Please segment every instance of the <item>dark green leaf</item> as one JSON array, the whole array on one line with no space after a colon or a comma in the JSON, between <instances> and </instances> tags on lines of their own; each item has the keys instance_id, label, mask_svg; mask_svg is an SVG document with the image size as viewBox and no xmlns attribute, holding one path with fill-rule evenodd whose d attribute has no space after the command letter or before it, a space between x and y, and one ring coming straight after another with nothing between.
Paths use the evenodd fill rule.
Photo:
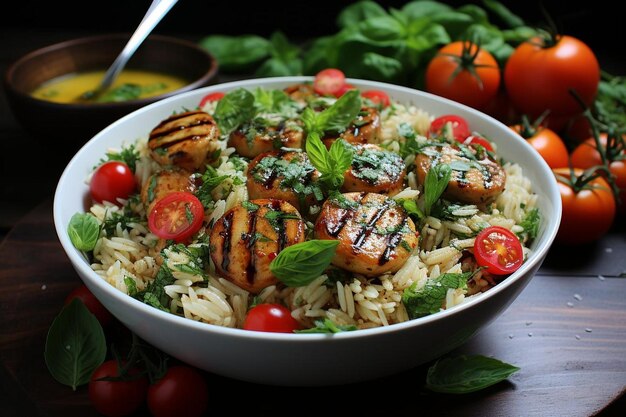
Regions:
<instances>
[{"instance_id":1,"label":"dark green leaf","mask_svg":"<svg viewBox=\"0 0 626 417\"><path fill-rule=\"evenodd\" d=\"M359 23L359 29L363 35L369 39L376 41L385 41L398 40L404 38L406 35L406 28L398 20L391 16L387 15L385 16L379 16L370 18Z\"/></svg>"},{"instance_id":2,"label":"dark green leaf","mask_svg":"<svg viewBox=\"0 0 626 417\"><path fill-rule=\"evenodd\" d=\"M249 120L255 115L254 98L252 93L243 88L239 88L227 93L223 98L218 101L214 115L217 122L223 135L229 134L244 122Z\"/></svg>"},{"instance_id":3,"label":"dark green leaf","mask_svg":"<svg viewBox=\"0 0 626 417\"><path fill-rule=\"evenodd\" d=\"M332 174L333 169L330 155L328 150L321 140L320 136L317 132L313 131L307 137L305 146L306 148L307 155L313 166L323 174L329 175Z\"/></svg>"},{"instance_id":4,"label":"dark green leaf","mask_svg":"<svg viewBox=\"0 0 626 417\"><path fill-rule=\"evenodd\" d=\"M403 6L402 11L408 18L412 20L420 18L434 15L451 11L451 7L441 2L433 1L424 1L420 0L418 1L412 1Z\"/></svg>"},{"instance_id":5,"label":"dark green leaf","mask_svg":"<svg viewBox=\"0 0 626 417\"><path fill-rule=\"evenodd\" d=\"M334 50L335 40L335 36L326 36L315 39L307 49L303 59L303 73L306 74L312 75L326 68L336 67L335 63L331 58L330 51Z\"/></svg>"},{"instance_id":6,"label":"dark green leaf","mask_svg":"<svg viewBox=\"0 0 626 417\"><path fill-rule=\"evenodd\" d=\"M428 279L422 288L417 289L417 282L410 287L405 289L402 296L402 300L405 307L410 318L413 319L432 314L440 311L443 305L448 289L453 289L466 288L468 278L474 273L470 271L466 273L445 273L435 278Z\"/></svg>"},{"instance_id":7,"label":"dark green leaf","mask_svg":"<svg viewBox=\"0 0 626 417\"><path fill-rule=\"evenodd\" d=\"M344 130L357 116L361 109L362 102L360 92L357 90L350 90L341 96L334 104L317 115L318 127L321 131L328 131L339 132Z\"/></svg>"},{"instance_id":8,"label":"dark green leaf","mask_svg":"<svg viewBox=\"0 0 626 417\"><path fill-rule=\"evenodd\" d=\"M330 264L335 254L339 241L331 240L311 240L300 243L288 247L281 251L275 259L270 264L270 271L282 282L288 286L293 287L305 286L323 274Z\"/></svg>"},{"instance_id":9,"label":"dark green leaf","mask_svg":"<svg viewBox=\"0 0 626 417\"><path fill-rule=\"evenodd\" d=\"M416 201L411 199L399 199L395 201L397 201L412 218L416 219L420 219L424 218L424 215L417 205Z\"/></svg>"},{"instance_id":10,"label":"dark green leaf","mask_svg":"<svg viewBox=\"0 0 626 417\"><path fill-rule=\"evenodd\" d=\"M271 46L268 40L256 35L227 36L219 35L214 35L206 37L200 41L200 45L211 53L215 57L219 64L220 69L226 72L235 71L242 71L247 69L253 64L259 62L270 55Z\"/></svg>"},{"instance_id":11,"label":"dark green leaf","mask_svg":"<svg viewBox=\"0 0 626 417\"><path fill-rule=\"evenodd\" d=\"M72 243L78 250L85 251L89 251L93 250L97 242L100 232L100 226L96 218L92 215L88 213L75 213L71 218L67 228L68 235Z\"/></svg>"},{"instance_id":12,"label":"dark green leaf","mask_svg":"<svg viewBox=\"0 0 626 417\"><path fill-rule=\"evenodd\" d=\"M88 382L94 370L103 363L106 353L106 342L103 330L97 319L79 299L75 299L64 307L54 320L47 334L44 355L47 367L51 374L57 381L74 389Z\"/></svg>"},{"instance_id":13,"label":"dark green leaf","mask_svg":"<svg viewBox=\"0 0 626 417\"><path fill-rule=\"evenodd\" d=\"M441 359L429 368L426 381L426 388L436 392L444 393L459 394L469 393L478 391L493 385L506 379L514 373L521 369L520 368L501 361L496 359L479 355L471 356L462 355L458 357Z\"/></svg>"},{"instance_id":14,"label":"dark green leaf","mask_svg":"<svg viewBox=\"0 0 626 417\"><path fill-rule=\"evenodd\" d=\"M518 16L511 12L505 5L498 1L494 0L483 0L482 2L486 8L496 15L504 23L511 28L515 28L524 25L524 21Z\"/></svg>"},{"instance_id":15,"label":"dark green leaf","mask_svg":"<svg viewBox=\"0 0 626 417\"><path fill-rule=\"evenodd\" d=\"M398 59L387 57L373 52L369 52L363 55L363 64L365 69L371 74L370 78L374 80L389 82L395 82L399 80L404 70L402 63Z\"/></svg>"},{"instance_id":16,"label":"dark green leaf","mask_svg":"<svg viewBox=\"0 0 626 417\"><path fill-rule=\"evenodd\" d=\"M337 25L341 28L347 28L356 25L365 20L375 17L383 16L387 15L386 10L374 1L359 1L346 7L340 12L337 18Z\"/></svg>"}]
</instances>

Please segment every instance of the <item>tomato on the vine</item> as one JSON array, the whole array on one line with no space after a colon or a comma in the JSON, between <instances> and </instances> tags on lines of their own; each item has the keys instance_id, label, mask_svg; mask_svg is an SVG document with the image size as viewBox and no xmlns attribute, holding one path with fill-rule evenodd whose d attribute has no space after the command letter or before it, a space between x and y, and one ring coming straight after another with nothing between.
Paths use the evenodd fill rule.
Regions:
<instances>
[{"instance_id":1,"label":"tomato on the vine","mask_svg":"<svg viewBox=\"0 0 626 417\"><path fill-rule=\"evenodd\" d=\"M464 41L455 41L441 48L427 66L425 76L425 87L428 92L453 100L478 109L482 109L497 95L501 79L501 72L497 62L491 53L473 43Z\"/></svg>"},{"instance_id":2,"label":"tomato on the vine","mask_svg":"<svg viewBox=\"0 0 626 417\"><path fill-rule=\"evenodd\" d=\"M570 168L558 168L553 170L557 179L562 202L562 216L560 226L556 238L557 242L568 245L584 244L598 240L610 230L614 220L616 209L616 203L610 187L606 180L600 176L595 176L583 186L572 185L570 179ZM574 167L574 176L579 179L584 170Z\"/></svg>"},{"instance_id":3,"label":"tomato on the vine","mask_svg":"<svg viewBox=\"0 0 626 417\"><path fill-rule=\"evenodd\" d=\"M140 375L138 369L132 368L123 379L115 380L102 380L102 378L116 378L120 377L120 371L117 360L108 360L99 366L92 375L88 385L88 392L91 403L98 412L109 417L118 417L131 415L143 404L146 398L148 387L148 381L145 375Z\"/></svg>"},{"instance_id":4,"label":"tomato on the vine","mask_svg":"<svg viewBox=\"0 0 626 417\"><path fill-rule=\"evenodd\" d=\"M572 165L576 168L586 169L602 164L601 156L597 149L595 138L591 137L586 140L577 146L571 154L571 159ZM626 148L618 148L619 155L610 155L610 160L608 164L609 171L613 176L616 185L620 190L619 194L621 203L621 210L626 209L626 158ZM606 148L607 144L607 133L601 133L599 137L601 146Z\"/></svg>"},{"instance_id":5,"label":"tomato on the vine","mask_svg":"<svg viewBox=\"0 0 626 417\"><path fill-rule=\"evenodd\" d=\"M108 161L98 167L93 174L90 181L90 192L93 199L99 203L106 201L119 205L117 198L125 199L135 192L136 188L136 183L134 175L132 171L127 164L119 161Z\"/></svg>"},{"instance_id":6,"label":"tomato on the vine","mask_svg":"<svg viewBox=\"0 0 626 417\"><path fill-rule=\"evenodd\" d=\"M534 38L519 45L507 60L504 71L504 79L506 90L512 102L521 113L536 118L549 109L549 117L570 116L583 112L580 104L570 92L572 89L587 106L592 103L596 95L600 79L600 66L594 53L585 43L573 37L565 35L546 39Z\"/></svg>"},{"instance_id":7,"label":"tomato on the vine","mask_svg":"<svg viewBox=\"0 0 626 417\"><path fill-rule=\"evenodd\" d=\"M345 74L341 70L334 68L327 68L317 73L314 79L313 84L314 91L318 94L327 96L328 95L339 97L347 91Z\"/></svg>"},{"instance_id":8,"label":"tomato on the vine","mask_svg":"<svg viewBox=\"0 0 626 417\"><path fill-rule=\"evenodd\" d=\"M470 135L469 123L463 117L456 115L449 115L443 115L436 118L431 122L429 130L429 136L438 136L442 135L447 125L451 128L453 137L459 142L464 142Z\"/></svg>"},{"instance_id":9,"label":"tomato on the vine","mask_svg":"<svg viewBox=\"0 0 626 417\"><path fill-rule=\"evenodd\" d=\"M500 226L489 226L481 231L475 238L474 249L474 254L477 264L482 267L486 267L487 272L496 275L508 275L519 269L524 260L524 255L521 243L517 236L509 230Z\"/></svg>"},{"instance_id":10,"label":"tomato on the vine","mask_svg":"<svg viewBox=\"0 0 626 417\"><path fill-rule=\"evenodd\" d=\"M390 106L390 99L387 93L381 90L366 90L361 93L361 96L371 101L375 104L383 108Z\"/></svg>"},{"instance_id":11,"label":"tomato on the vine","mask_svg":"<svg viewBox=\"0 0 626 417\"><path fill-rule=\"evenodd\" d=\"M64 306L68 304L75 298L77 298L84 303L87 308L98 320L103 327L107 326L112 320L113 316L102 304L88 288L85 284L81 284L72 290L67 296L64 302Z\"/></svg>"},{"instance_id":12,"label":"tomato on the vine","mask_svg":"<svg viewBox=\"0 0 626 417\"><path fill-rule=\"evenodd\" d=\"M300 328L299 324L291 315L291 311L282 305L276 304L258 304L249 311L243 323L243 329L267 332L292 333Z\"/></svg>"},{"instance_id":13,"label":"tomato on the vine","mask_svg":"<svg viewBox=\"0 0 626 417\"><path fill-rule=\"evenodd\" d=\"M543 126L531 126L528 124L516 124L509 127L524 138L540 155L543 158L550 168L556 168L567 167L569 163L569 159L567 147L559 135L551 129Z\"/></svg>"},{"instance_id":14,"label":"tomato on the vine","mask_svg":"<svg viewBox=\"0 0 626 417\"><path fill-rule=\"evenodd\" d=\"M221 92L214 92L208 94L202 98L199 104L199 108L205 107L204 106L208 103L218 101L222 99L225 95L225 93Z\"/></svg>"},{"instance_id":15,"label":"tomato on the vine","mask_svg":"<svg viewBox=\"0 0 626 417\"><path fill-rule=\"evenodd\" d=\"M203 415L208 408L209 400L208 392L209 388L204 376L195 368L185 365L176 365L168 368L165 374L148 388L147 395L147 402L150 412L153 417L169 417L174 416L197 417Z\"/></svg>"},{"instance_id":16,"label":"tomato on the vine","mask_svg":"<svg viewBox=\"0 0 626 417\"><path fill-rule=\"evenodd\" d=\"M148 225L151 232L161 238L174 240L178 243L184 242L194 234L199 231L203 223L204 213L204 207L198 198L194 194L187 192L181 191L171 193L158 200L148 216Z\"/></svg>"}]
</instances>

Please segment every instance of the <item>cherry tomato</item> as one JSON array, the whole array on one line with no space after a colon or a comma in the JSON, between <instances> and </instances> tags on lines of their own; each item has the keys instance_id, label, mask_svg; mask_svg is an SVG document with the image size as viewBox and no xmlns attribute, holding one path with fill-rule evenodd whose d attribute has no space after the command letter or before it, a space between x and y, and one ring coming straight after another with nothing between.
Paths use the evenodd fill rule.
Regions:
<instances>
[{"instance_id":1,"label":"cherry tomato","mask_svg":"<svg viewBox=\"0 0 626 417\"><path fill-rule=\"evenodd\" d=\"M446 124L450 123L452 130L453 137L459 142L463 142L470 134L468 122L460 116L454 115L444 115L434 119L431 123L429 131L430 131L430 136L436 135L435 136L441 135Z\"/></svg>"},{"instance_id":2,"label":"cherry tomato","mask_svg":"<svg viewBox=\"0 0 626 417\"><path fill-rule=\"evenodd\" d=\"M346 92L346 79L344 74L341 70L333 68L328 68L317 73L314 79L313 85L314 91L318 94L327 96L328 95L339 97Z\"/></svg>"},{"instance_id":3,"label":"cherry tomato","mask_svg":"<svg viewBox=\"0 0 626 417\"><path fill-rule=\"evenodd\" d=\"M494 150L492 144L486 139L480 136L474 135L469 135L463 142L463 144L468 145L473 145L471 144L479 145L483 147L488 151L489 151L493 152Z\"/></svg>"},{"instance_id":4,"label":"cherry tomato","mask_svg":"<svg viewBox=\"0 0 626 417\"><path fill-rule=\"evenodd\" d=\"M118 364L116 360L108 360L98 367L92 375L88 387L89 399L96 410L103 415L110 417L116 417L132 415L144 402L146 398L148 387L148 379L144 376L138 376L139 369L131 369L127 380L98 380L103 378L120 376Z\"/></svg>"},{"instance_id":5,"label":"cherry tomato","mask_svg":"<svg viewBox=\"0 0 626 417\"><path fill-rule=\"evenodd\" d=\"M576 168L588 169L594 166L602 164L601 158L596 145L595 139L590 137L575 148L571 155L571 159L572 165ZM626 158L626 150L622 150L619 155L615 156L614 160L609 163L609 170L614 177L615 183L620 190L621 210L626 210L626 159L616 159L619 158ZM602 146L606 147L607 141L607 137L606 133L601 133L599 138Z\"/></svg>"},{"instance_id":6,"label":"cherry tomato","mask_svg":"<svg viewBox=\"0 0 626 417\"><path fill-rule=\"evenodd\" d=\"M505 86L511 100L518 110L534 119L538 117L546 110L550 110L550 117L578 114L583 110L575 98L571 95L570 90L574 90L586 105L590 105L595 98L600 80L600 67L595 55L585 43L571 36L560 36L553 45L539 38L521 44L516 48L507 61L504 71ZM551 126L558 131L556 124Z\"/></svg>"},{"instance_id":7,"label":"cherry tomato","mask_svg":"<svg viewBox=\"0 0 626 417\"><path fill-rule=\"evenodd\" d=\"M557 242L567 245L575 245L589 243L597 240L608 232L612 225L615 216L616 208L615 200L609 185L604 178L598 177L590 182L588 187L576 193L572 187L557 176L558 185L562 202L562 218L556 238ZM567 178L571 175L569 168L556 168L553 172ZM582 169L574 168L575 175L580 175L583 171Z\"/></svg>"},{"instance_id":8,"label":"cherry tomato","mask_svg":"<svg viewBox=\"0 0 626 417\"><path fill-rule=\"evenodd\" d=\"M147 402L150 412L153 417L169 417L173 416L196 417L203 415L208 408L209 400L208 394L209 388L204 376L195 368L185 365L176 365L168 368L164 376L149 387L147 394Z\"/></svg>"},{"instance_id":9,"label":"cherry tomato","mask_svg":"<svg viewBox=\"0 0 626 417\"><path fill-rule=\"evenodd\" d=\"M300 328L299 324L291 315L291 311L282 305L276 304L258 304L249 311L244 321L243 326L244 330L251 330L267 332L290 333Z\"/></svg>"},{"instance_id":10,"label":"cherry tomato","mask_svg":"<svg viewBox=\"0 0 626 417\"><path fill-rule=\"evenodd\" d=\"M372 101L374 104L379 106L383 108L390 106L390 99L387 93L383 91L379 90L368 90L361 92L361 96Z\"/></svg>"},{"instance_id":11,"label":"cherry tomato","mask_svg":"<svg viewBox=\"0 0 626 417\"><path fill-rule=\"evenodd\" d=\"M215 93L210 93L203 97L200 102L199 105L200 108L204 107L208 103L221 100L225 95L225 93L221 92L213 92Z\"/></svg>"},{"instance_id":12,"label":"cherry tomato","mask_svg":"<svg viewBox=\"0 0 626 417\"><path fill-rule=\"evenodd\" d=\"M150 231L162 239L171 239L179 243L184 242L188 239L200 229L203 223L204 213L204 209L202 204L196 196L188 192L181 191L171 193L159 200L157 202L150 213L148 219L148 224Z\"/></svg>"},{"instance_id":13,"label":"cherry tomato","mask_svg":"<svg viewBox=\"0 0 626 417\"><path fill-rule=\"evenodd\" d=\"M81 284L70 292L67 296L64 302L64 306L68 304L75 298L77 298L84 303L87 308L98 320L103 327L107 326L112 321L113 317L112 315L102 304L88 288L85 284Z\"/></svg>"},{"instance_id":14,"label":"cherry tomato","mask_svg":"<svg viewBox=\"0 0 626 417\"><path fill-rule=\"evenodd\" d=\"M477 264L482 267L486 267L488 272L495 275L508 275L519 269L523 262L523 251L521 243L517 236L507 229L499 226L489 226L481 231L476 237L474 245L474 254Z\"/></svg>"},{"instance_id":15,"label":"cherry tomato","mask_svg":"<svg viewBox=\"0 0 626 417\"><path fill-rule=\"evenodd\" d=\"M510 126L510 128L523 137L541 156L546 162L550 168L569 167L569 160L568 151L561 137L551 129L540 126L536 128L525 128L519 124Z\"/></svg>"},{"instance_id":16,"label":"cherry tomato","mask_svg":"<svg viewBox=\"0 0 626 417\"><path fill-rule=\"evenodd\" d=\"M117 198L125 199L135 192L136 188L136 183L134 175L130 168L125 163L118 161L109 161L99 166L94 172L90 182L90 192L93 199L99 203L106 201L118 204Z\"/></svg>"},{"instance_id":17,"label":"cherry tomato","mask_svg":"<svg viewBox=\"0 0 626 417\"><path fill-rule=\"evenodd\" d=\"M478 109L482 109L492 100L496 97L500 86L501 72L497 62L491 53L469 42L455 41L441 48L428 64L425 75L425 87L428 92L447 98Z\"/></svg>"}]
</instances>

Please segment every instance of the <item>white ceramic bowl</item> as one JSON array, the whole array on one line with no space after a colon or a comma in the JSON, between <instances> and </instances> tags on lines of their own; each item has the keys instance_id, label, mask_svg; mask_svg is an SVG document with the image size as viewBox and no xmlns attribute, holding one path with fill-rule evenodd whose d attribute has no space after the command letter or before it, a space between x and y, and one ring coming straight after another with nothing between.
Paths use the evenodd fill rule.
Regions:
<instances>
[{"instance_id":1,"label":"white ceramic bowl","mask_svg":"<svg viewBox=\"0 0 626 417\"><path fill-rule=\"evenodd\" d=\"M398 373L437 358L462 344L478 331L497 317L512 303L538 270L557 232L561 214L561 203L556 183L548 166L532 147L502 123L469 107L417 90L382 83L352 79L347 80L360 89L382 89L397 101L416 105L434 116L453 113L466 118L472 129L483 133L497 144L499 155L521 165L539 197L538 205L544 218L538 236L531 247L532 254L519 270L485 293L451 309L418 319L390 326L331 335L317 334L281 334L253 332L200 323L160 311L120 292L93 272L81 253L74 248L67 235L67 226L72 214L86 211L89 198L85 178L109 147L120 147L122 143L147 136L150 130L174 111L183 108L195 108L203 95L216 91L227 91L239 87L255 87L280 88L303 81L311 81L310 77L281 77L234 82L200 89L163 100L133 112L104 129L83 146L69 163L59 181L54 200L54 222L59 239L71 262L86 285L111 312L132 331L145 340L182 361L220 375L257 383L293 386L318 386L357 382Z\"/></svg>"}]
</instances>

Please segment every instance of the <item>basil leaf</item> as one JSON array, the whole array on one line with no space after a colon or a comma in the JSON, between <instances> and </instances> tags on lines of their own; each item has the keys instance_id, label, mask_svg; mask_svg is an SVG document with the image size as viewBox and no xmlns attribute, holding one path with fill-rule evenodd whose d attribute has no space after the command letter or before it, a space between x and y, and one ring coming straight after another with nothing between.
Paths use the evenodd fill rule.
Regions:
<instances>
[{"instance_id":1,"label":"basil leaf","mask_svg":"<svg viewBox=\"0 0 626 417\"><path fill-rule=\"evenodd\" d=\"M216 59L219 63L220 69L226 71L238 71L248 69L252 64L256 63L270 55L270 42L262 37L254 35L231 36L215 35L203 38L199 41L200 46L209 51Z\"/></svg>"},{"instance_id":2,"label":"basil leaf","mask_svg":"<svg viewBox=\"0 0 626 417\"><path fill-rule=\"evenodd\" d=\"M88 383L94 370L103 363L106 353L106 342L104 332L96 317L89 311L82 301L75 299L65 306L54 320L47 335L44 354L46 364L51 375L62 384L70 386L75 390L79 386Z\"/></svg>"},{"instance_id":3,"label":"basil leaf","mask_svg":"<svg viewBox=\"0 0 626 417\"><path fill-rule=\"evenodd\" d=\"M100 226L97 220L93 215L86 213L75 213L70 220L67 231L72 244L79 250L84 251L89 251L93 250L97 242L100 232Z\"/></svg>"},{"instance_id":4,"label":"basil leaf","mask_svg":"<svg viewBox=\"0 0 626 417\"><path fill-rule=\"evenodd\" d=\"M447 358L439 360L429 368L426 381L426 388L436 392L458 394L475 392L488 387L506 379L511 375L521 369L520 368L501 361L496 359L478 355L470 356L462 355L455 358Z\"/></svg>"},{"instance_id":5,"label":"basil leaf","mask_svg":"<svg viewBox=\"0 0 626 417\"><path fill-rule=\"evenodd\" d=\"M424 214L417 205L416 201L408 198L404 198L396 200L412 218L414 218L418 220L424 218Z\"/></svg>"},{"instance_id":6,"label":"basil leaf","mask_svg":"<svg viewBox=\"0 0 626 417\"><path fill-rule=\"evenodd\" d=\"M226 94L223 98L218 101L214 115L213 115L219 125L222 135L229 134L244 122L250 119L255 115L254 98L253 94L244 88L238 88Z\"/></svg>"},{"instance_id":7,"label":"basil leaf","mask_svg":"<svg viewBox=\"0 0 626 417\"><path fill-rule=\"evenodd\" d=\"M270 271L280 280L288 286L293 287L305 286L320 276L330 264L335 254L339 241L333 240L311 240L290 246L281 251L275 259L270 264Z\"/></svg>"},{"instance_id":8,"label":"basil leaf","mask_svg":"<svg viewBox=\"0 0 626 417\"><path fill-rule=\"evenodd\" d=\"M331 131L336 132L343 131L359 114L362 105L360 92L357 90L350 90L341 96L334 104L317 115L317 127L322 131Z\"/></svg>"},{"instance_id":9,"label":"basil leaf","mask_svg":"<svg viewBox=\"0 0 626 417\"><path fill-rule=\"evenodd\" d=\"M340 188L344 181L344 173L350 168L353 161L353 154L352 150L342 138L334 141L330 148L329 153L332 169L332 178L331 180L333 188L338 189Z\"/></svg>"},{"instance_id":10,"label":"basil leaf","mask_svg":"<svg viewBox=\"0 0 626 417\"><path fill-rule=\"evenodd\" d=\"M439 164L431 167L426 176L424 186L424 213L429 216L431 208L445 190L450 180L452 171L450 166L446 164Z\"/></svg>"},{"instance_id":11,"label":"basil leaf","mask_svg":"<svg viewBox=\"0 0 626 417\"><path fill-rule=\"evenodd\" d=\"M505 5L498 1L494 0L483 0L482 2L488 10L495 14L499 18L508 26L511 28L515 28L524 25L524 21L518 16L511 12Z\"/></svg>"},{"instance_id":12,"label":"basil leaf","mask_svg":"<svg viewBox=\"0 0 626 417\"><path fill-rule=\"evenodd\" d=\"M330 154L328 150L321 140L320 135L316 132L312 132L307 137L305 146L307 155L313 166L320 171L322 175L331 173L333 169Z\"/></svg>"},{"instance_id":13,"label":"basil leaf","mask_svg":"<svg viewBox=\"0 0 626 417\"><path fill-rule=\"evenodd\" d=\"M448 289L453 289L466 288L468 278L474 273L471 271L464 273L445 273L435 278L428 279L424 287L417 289L417 282L404 290L402 297L402 301L410 318L413 319L439 312L443 305Z\"/></svg>"},{"instance_id":14,"label":"basil leaf","mask_svg":"<svg viewBox=\"0 0 626 417\"><path fill-rule=\"evenodd\" d=\"M361 22L374 17L385 16L387 14L383 7L373 1L359 1L346 7L340 12L337 18L337 25L341 28L348 28L352 26L357 25Z\"/></svg>"}]
</instances>

